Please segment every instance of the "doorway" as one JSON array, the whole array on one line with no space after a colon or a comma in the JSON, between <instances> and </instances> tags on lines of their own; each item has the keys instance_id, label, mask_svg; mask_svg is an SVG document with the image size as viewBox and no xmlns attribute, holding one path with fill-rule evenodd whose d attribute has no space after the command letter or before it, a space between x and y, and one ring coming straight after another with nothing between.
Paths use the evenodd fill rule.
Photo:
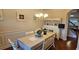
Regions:
<instances>
[{"instance_id":1,"label":"doorway","mask_svg":"<svg viewBox=\"0 0 79 59\"><path fill-rule=\"evenodd\" d=\"M79 9L73 9L75 10L71 10L68 14L68 26L67 39L68 40L72 41L75 49L77 48L78 38L78 32L79 28L78 30L79 26Z\"/></svg>"}]
</instances>

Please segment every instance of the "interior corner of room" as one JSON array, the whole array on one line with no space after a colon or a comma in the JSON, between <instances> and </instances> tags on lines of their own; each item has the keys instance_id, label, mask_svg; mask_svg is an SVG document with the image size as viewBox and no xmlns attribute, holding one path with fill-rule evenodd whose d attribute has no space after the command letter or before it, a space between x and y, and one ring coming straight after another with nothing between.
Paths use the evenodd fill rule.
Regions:
<instances>
[{"instance_id":1,"label":"interior corner of room","mask_svg":"<svg viewBox=\"0 0 79 59\"><path fill-rule=\"evenodd\" d=\"M0 9L0 50L79 50L79 34L78 36L79 32L79 10L77 9Z\"/></svg>"}]
</instances>

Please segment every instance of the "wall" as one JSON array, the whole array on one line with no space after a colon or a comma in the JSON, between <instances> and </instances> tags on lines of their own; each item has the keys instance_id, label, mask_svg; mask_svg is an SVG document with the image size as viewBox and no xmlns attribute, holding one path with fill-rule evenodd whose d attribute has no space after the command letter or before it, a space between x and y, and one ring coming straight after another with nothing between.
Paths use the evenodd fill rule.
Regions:
<instances>
[{"instance_id":1,"label":"wall","mask_svg":"<svg viewBox=\"0 0 79 59\"><path fill-rule=\"evenodd\" d=\"M22 10L22 12L24 15L24 21L18 21L17 18L16 10L14 9L6 9L4 10L3 11L3 16L4 20L2 21L0 21L0 31L4 31L2 32L7 31L5 32L9 31L13 32L11 31L28 31L35 30L37 28L41 27L42 23L41 21L43 20L33 20L33 16L34 14L39 12L41 10L32 10L26 9L28 10Z\"/></svg>"},{"instance_id":2,"label":"wall","mask_svg":"<svg viewBox=\"0 0 79 59\"><path fill-rule=\"evenodd\" d=\"M59 18L66 19L67 13L71 10L69 9L49 9L45 10L46 14L47 12L49 16L48 18Z\"/></svg>"}]
</instances>

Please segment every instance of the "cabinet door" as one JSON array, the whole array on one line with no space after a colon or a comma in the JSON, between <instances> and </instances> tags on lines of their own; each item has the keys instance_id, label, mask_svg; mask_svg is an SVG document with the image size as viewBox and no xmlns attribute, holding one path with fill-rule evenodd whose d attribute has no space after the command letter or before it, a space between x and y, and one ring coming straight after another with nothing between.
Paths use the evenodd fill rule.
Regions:
<instances>
[{"instance_id":1,"label":"cabinet door","mask_svg":"<svg viewBox=\"0 0 79 59\"><path fill-rule=\"evenodd\" d=\"M4 41L4 37L1 33L0 36L0 49L2 49L4 45L3 39Z\"/></svg>"},{"instance_id":2,"label":"cabinet door","mask_svg":"<svg viewBox=\"0 0 79 59\"><path fill-rule=\"evenodd\" d=\"M47 39L46 40L44 44L44 48L47 49L54 44L54 36L52 36Z\"/></svg>"},{"instance_id":3,"label":"cabinet door","mask_svg":"<svg viewBox=\"0 0 79 59\"><path fill-rule=\"evenodd\" d=\"M9 47L10 47L10 46L5 34L0 34L0 49L5 49Z\"/></svg>"}]
</instances>

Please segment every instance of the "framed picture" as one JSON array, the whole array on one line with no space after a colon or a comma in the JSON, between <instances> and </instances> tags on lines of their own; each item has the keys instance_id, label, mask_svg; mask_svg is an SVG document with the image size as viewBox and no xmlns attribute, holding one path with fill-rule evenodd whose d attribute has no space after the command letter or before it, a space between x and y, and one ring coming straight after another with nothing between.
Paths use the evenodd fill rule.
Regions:
<instances>
[{"instance_id":1,"label":"framed picture","mask_svg":"<svg viewBox=\"0 0 79 59\"><path fill-rule=\"evenodd\" d=\"M24 19L24 15L23 14L19 14L19 19Z\"/></svg>"},{"instance_id":2,"label":"framed picture","mask_svg":"<svg viewBox=\"0 0 79 59\"><path fill-rule=\"evenodd\" d=\"M23 10L17 10L16 14L17 12L16 16L17 14L17 20L20 21L24 21L24 15L22 11Z\"/></svg>"},{"instance_id":3,"label":"framed picture","mask_svg":"<svg viewBox=\"0 0 79 59\"><path fill-rule=\"evenodd\" d=\"M3 19L3 11L4 10L0 9L0 21L4 20Z\"/></svg>"}]
</instances>

